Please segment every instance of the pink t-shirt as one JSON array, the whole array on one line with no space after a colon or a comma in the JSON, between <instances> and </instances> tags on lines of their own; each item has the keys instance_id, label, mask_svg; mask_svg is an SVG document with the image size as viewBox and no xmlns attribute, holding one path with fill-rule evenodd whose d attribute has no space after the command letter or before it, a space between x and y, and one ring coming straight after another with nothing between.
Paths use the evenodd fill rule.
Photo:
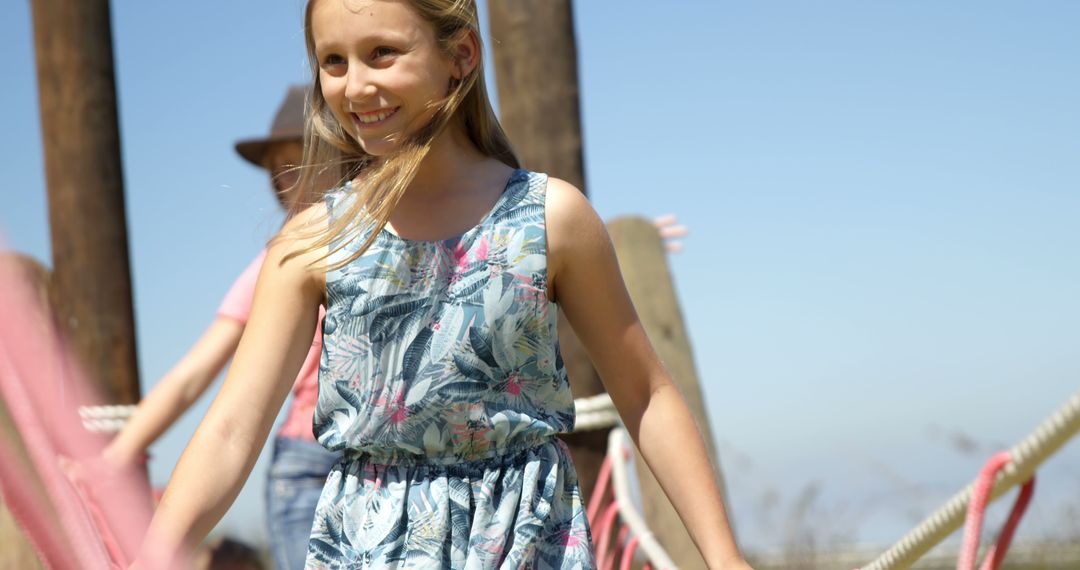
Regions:
<instances>
[{"instance_id":1,"label":"pink t-shirt","mask_svg":"<svg viewBox=\"0 0 1080 570\"><path fill-rule=\"evenodd\" d=\"M318 368L322 345L322 321L326 310L321 306L318 323L313 342L292 389L293 399L285 420L278 432L278 436L314 441L314 436L312 431L313 417L318 395ZM257 278L266 255L264 248L236 280L224 298L217 312L218 316L234 319L242 324L246 324L250 314Z\"/></svg>"}]
</instances>

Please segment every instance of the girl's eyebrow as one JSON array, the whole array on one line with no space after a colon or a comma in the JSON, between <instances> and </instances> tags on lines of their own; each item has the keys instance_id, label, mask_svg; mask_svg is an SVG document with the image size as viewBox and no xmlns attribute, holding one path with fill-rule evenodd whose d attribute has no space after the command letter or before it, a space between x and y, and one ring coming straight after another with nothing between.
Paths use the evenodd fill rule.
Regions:
<instances>
[{"instance_id":1,"label":"girl's eyebrow","mask_svg":"<svg viewBox=\"0 0 1080 570\"><path fill-rule=\"evenodd\" d=\"M399 32L395 32L390 30L377 30L366 36L363 40L374 42L386 41L401 42L408 42L413 38L413 34Z\"/></svg>"},{"instance_id":2,"label":"girl's eyebrow","mask_svg":"<svg viewBox=\"0 0 1080 570\"><path fill-rule=\"evenodd\" d=\"M375 46L389 43L399 45L414 45L416 36L411 33L405 33L388 30L375 30L362 37L354 37L344 41L337 39L331 40L321 43L315 42L315 52L323 53L323 50L341 50L341 44L345 44L351 46L359 45L364 46Z\"/></svg>"},{"instance_id":3,"label":"girl's eyebrow","mask_svg":"<svg viewBox=\"0 0 1080 570\"><path fill-rule=\"evenodd\" d=\"M334 49L338 49L342 43L347 43L353 45L390 43L400 43L411 44L413 37L411 34L398 33L385 30L377 30L365 36L357 38L352 38L347 42L343 42L339 39L327 40L315 43L315 51L321 53L325 50Z\"/></svg>"}]
</instances>

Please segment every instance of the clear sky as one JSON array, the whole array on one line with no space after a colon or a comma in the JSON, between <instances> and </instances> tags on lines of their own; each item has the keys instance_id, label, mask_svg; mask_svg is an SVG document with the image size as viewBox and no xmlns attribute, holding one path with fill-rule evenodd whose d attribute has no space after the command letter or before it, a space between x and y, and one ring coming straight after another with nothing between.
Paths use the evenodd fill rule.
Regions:
<instances>
[{"instance_id":1,"label":"clear sky","mask_svg":"<svg viewBox=\"0 0 1080 570\"><path fill-rule=\"evenodd\" d=\"M678 214L691 231L685 251L671 260L740 534L749 546L774 550L809 528L819 545L835 540L888 544L973 477L990 451L1017 442L1080 387L1080 33L1080 4L1068 1L664 2L580 0L575 4L588 191L602 216ZM287 85L306 81L299 0L148 2L113 0L112 9L140 365L144 389L149 389L209 324L223 292L280 223L265 177L232 150L235 139L264 134ZM29 2L7 2L0 17L4 182L0 227L13 247L47 261L50 257ZM1046 465L1022 537L1080 535L1080 446L1077 440ZM253 540L261 540L262 462L223 527ZM204 410L202 404L154 447L151 468L154 482L163 483Z\"/></svg>"}]
</instances>

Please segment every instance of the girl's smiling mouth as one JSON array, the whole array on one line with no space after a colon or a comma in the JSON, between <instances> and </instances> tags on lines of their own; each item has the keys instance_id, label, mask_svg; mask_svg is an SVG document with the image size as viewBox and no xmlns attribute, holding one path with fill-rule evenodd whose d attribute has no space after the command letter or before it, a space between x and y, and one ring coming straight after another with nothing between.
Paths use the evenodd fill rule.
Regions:
<instances>
[{"instance_id":1,"label":"girl's smiling mouth","mask_svg":"<svg viewBox=\"0 0 1080 570\"><path fill-rule=\"evenodd\" d=\"M391 108L386 108L363 113L351 112L350 115L354 124L359 128L369 128L381 125L391 117L394 116L401 107L395 107Z\"/></svg>"}]
</instances>

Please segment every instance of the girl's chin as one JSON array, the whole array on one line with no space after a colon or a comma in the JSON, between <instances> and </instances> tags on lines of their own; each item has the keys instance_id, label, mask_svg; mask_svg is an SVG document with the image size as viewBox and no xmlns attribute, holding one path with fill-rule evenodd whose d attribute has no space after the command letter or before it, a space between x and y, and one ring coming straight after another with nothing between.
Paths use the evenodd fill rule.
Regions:
<instances>
[{"instance_id":1,"label":"girl's chin","mask_svg":"<svg viewBox=\"0 0 1080 570\"><path fill-rule=\"evenodd\" d=\"M380 158L388 156L400 149L400 144L386 138L376 138L356 137L356 140L364 151L371 156Z\"/></svg>"},{"instance_id":2,"label":"girl's chin","mask_svg":"<svg viewBox=\"0 0 1080 570\"><path fill-rule=\"evenodd\" d=\"M384 158L393 154L399 147L398 145L386 142L371 144L367 144L363 141L359 141L362 149L369 155L376 158Z\"/></svg>"}]
</instances>

